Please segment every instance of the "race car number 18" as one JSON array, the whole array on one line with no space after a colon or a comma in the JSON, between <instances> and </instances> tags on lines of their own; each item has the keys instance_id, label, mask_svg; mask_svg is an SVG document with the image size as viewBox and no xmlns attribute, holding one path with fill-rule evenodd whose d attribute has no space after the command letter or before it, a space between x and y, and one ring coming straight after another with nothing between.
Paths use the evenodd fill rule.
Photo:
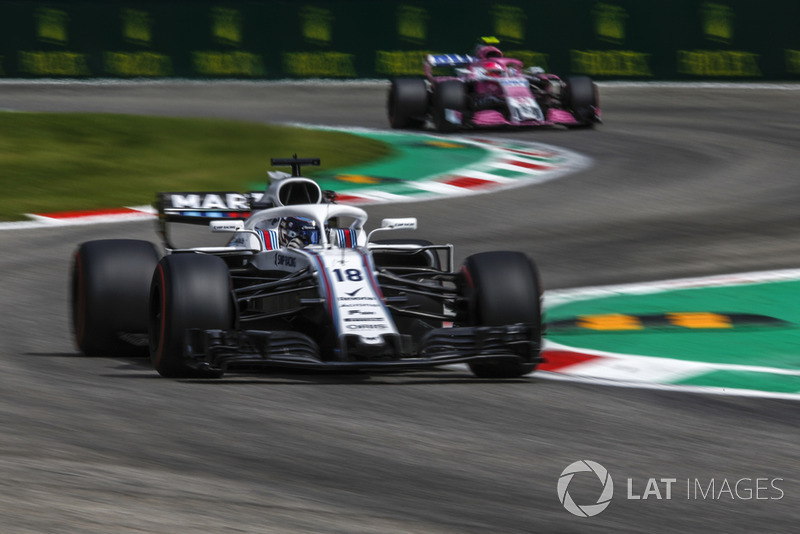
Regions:
<instances>
[{"instance_id":1,"label":"race car number 18","mask_svg":"<svg viewBox=\"0 0 800 534\"><path fill-rule=\"evenodd\" d=\"M343 271L340 269L334 269L333 272L335 275L338 282L348 281L357 282L362 280L362 274L360 270L356 269L347 269Z\"/></svg>"}]
</instances>

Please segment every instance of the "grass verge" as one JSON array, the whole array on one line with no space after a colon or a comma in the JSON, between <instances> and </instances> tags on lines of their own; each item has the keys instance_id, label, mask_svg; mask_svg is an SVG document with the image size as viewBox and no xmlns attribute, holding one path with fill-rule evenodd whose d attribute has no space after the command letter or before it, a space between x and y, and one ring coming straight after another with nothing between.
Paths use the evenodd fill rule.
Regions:
<instances>
[{"instance_id":1,"label":"grass verge","mask_svg":"<svg viewBox=\"0 0 800 534\"><path fill-rule=\"evenodd\" d=\"M320 157L322 166L305 168L304 174L313 178L315 173L370 162L388 155L392 149L381 142L345 133L207 119L167 118L106 114L66 113L27 113L1 112L0 117L0 181L3 185L0 197L0 220L22 220L25 214L94 209L151 204L157 191L247 191L255 181L266 183L271 157Z\"/></svg>"}]
</instances>

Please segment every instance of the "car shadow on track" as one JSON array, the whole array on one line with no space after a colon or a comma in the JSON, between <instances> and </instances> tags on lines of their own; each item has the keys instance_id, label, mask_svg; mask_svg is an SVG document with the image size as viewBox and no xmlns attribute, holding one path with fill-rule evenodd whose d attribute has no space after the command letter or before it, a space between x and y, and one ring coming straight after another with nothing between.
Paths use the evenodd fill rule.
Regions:
<instances>
[{"instance_id":1,"label":"car shadow on track","mask_svg":"<svg viewBox=\"0 0 800 534\"><path fill-rule=\"evenodd\" d=\"M303 376L296 375L274 374L267 376L260 374L256 376L234 375L212 380L194 379L183 379L179 381L208 385L251 385L255 384L274 385L293 385L297 386L310 385L316 386L339 385L378 386L382 387L439 384L462 384L467 385L486 384L532 383L537 381L529 378L517 379L481 379L475 378L470 375L457 375L432 377L428 375L409 374L402 377L394 376L390 378L384 375L374 375L356 376L352 375L340 376L307 375Z\"/></svg>"},{"instance_id":2,"label":"car shadow on track","mask_svg":"<svg viewBox=\"0 0 800 534\"><path fill-rule=\"evenodd\" d=\"M87 356L79 352L55 352L51 353L24 353L30 357L73 358L85 360L112 360L118 363L113 369L118 372L99 374L105 378L174 380L179 382L208 385L243 385L254 384L277 385L343 385L392 386L438 384L456 384L533 383L539 381L534 377L530 376L513 379L483 379L474 377L467 369L439 368L421 370L374 373L345 371L329 371L301 369L279 369L252 371L231 371L220 378L202 379L195 378L169 379L162 378L152 367L148 357L120 356Z\"/></svg>"},{"instance_id":3,"label":"car shadow on track","mask_svg":"<svg viewBox=\"0 0 800 534\"><path fill-rule=\"evenodd\" d=\"M485 379L477 378L467 369L445 367L413 370L374 372L366 372L296 369L279 368L253 371L232 371L217 379L183 379L179 381L203 384L271 384L294 385L340 385L385 386L439 384L461 384L528 383L536 381L532 376L513 379Z\"/></svg>"}]
</instances>

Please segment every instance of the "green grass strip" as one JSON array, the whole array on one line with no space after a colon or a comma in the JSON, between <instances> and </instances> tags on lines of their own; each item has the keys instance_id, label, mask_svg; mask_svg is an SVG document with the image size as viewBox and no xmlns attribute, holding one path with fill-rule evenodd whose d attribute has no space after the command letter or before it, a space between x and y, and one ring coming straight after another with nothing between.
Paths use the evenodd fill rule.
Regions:
<instances>
[{"instance_id":1,"label":"green grass strip","mask_svg":"<svg viewBox=\"0 0 800 534\"><path fill-rule=\"evenodd\" d=\"M676 382L674 384L697 386L764 391L782 393L800 393L800 376L757 372L719 370Z\"/></svg>"},{"instance_id":2,"label":"green grass strip","mask_svg":"<svg viewBox=\"0 0 800 534\"><path fill-rule=\"evenodd\" d=\"M157 191L209 191L216 190L247 191L253 183L266 184L270 157L320 157L322 166L305 168L304 174L310 177L336 168L365 164L391 155L391 148L381 141L337 132L209 119L166 118L109 114L39 113L1 112L0 117L0 220L22 220L23 214L96 209L151 204Z\"/></svg>"}]
</instances>

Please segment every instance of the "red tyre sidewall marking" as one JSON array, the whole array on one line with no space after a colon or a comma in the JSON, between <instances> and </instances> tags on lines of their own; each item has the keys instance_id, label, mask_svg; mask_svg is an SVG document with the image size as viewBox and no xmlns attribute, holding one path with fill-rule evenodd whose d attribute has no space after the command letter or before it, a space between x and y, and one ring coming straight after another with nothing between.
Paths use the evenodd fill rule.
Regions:
<instances>
[{"instance_id":1,"label":"red tyre sidewall marking","mask_svg":"<svg viewBox=\"0 0 800 534\"><path fill-rule=\"evenodd\" d=\"M470 289L474 289L474 284L470 273L466 266L462 266L461 268L461 272L464 276Z\"/></svg>"}]
</instances>

